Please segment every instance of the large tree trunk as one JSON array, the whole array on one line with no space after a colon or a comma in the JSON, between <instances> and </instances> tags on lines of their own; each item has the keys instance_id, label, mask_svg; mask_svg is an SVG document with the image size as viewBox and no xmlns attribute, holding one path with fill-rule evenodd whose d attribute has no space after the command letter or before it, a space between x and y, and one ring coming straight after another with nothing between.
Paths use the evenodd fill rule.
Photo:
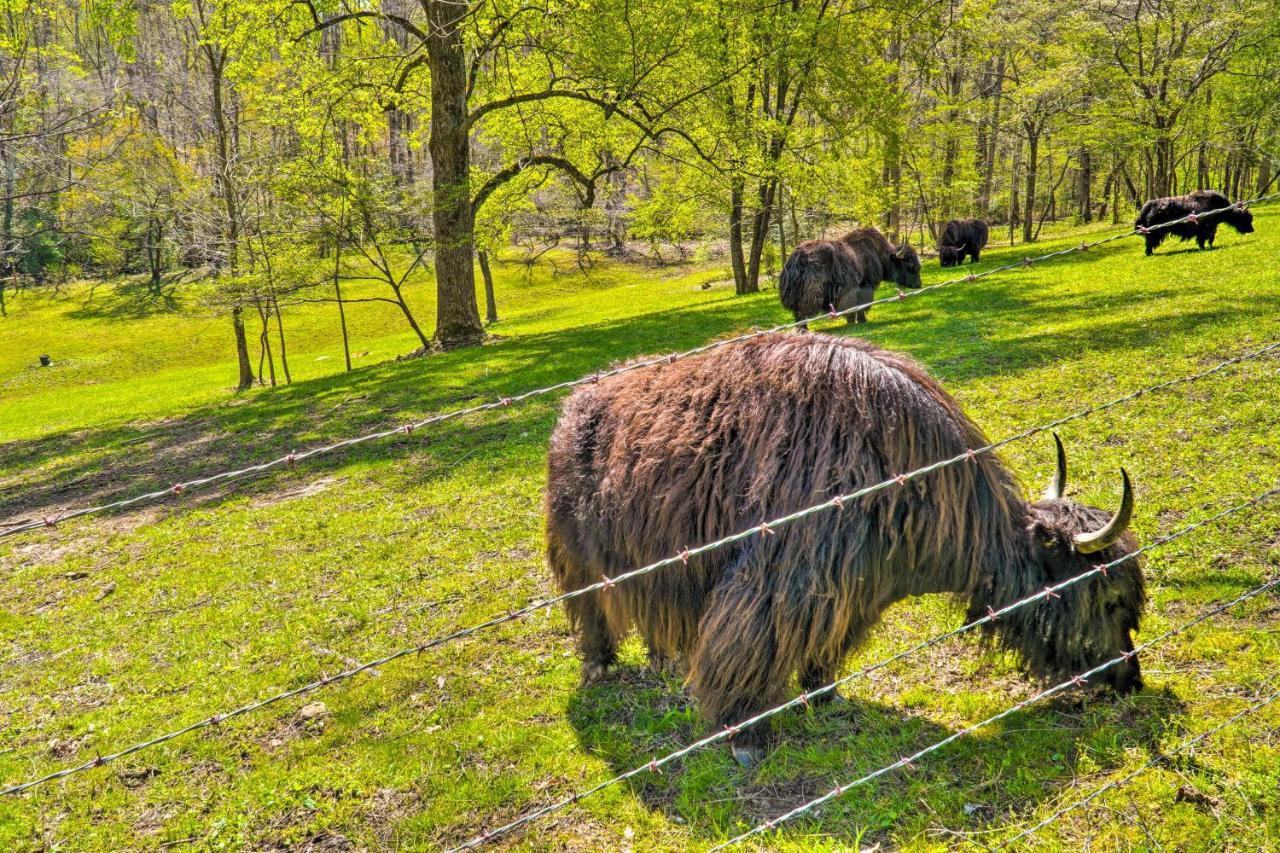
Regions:
<instances>
[{"instance_id":1,"label":"large tree trunk","mask_svg":"<svg viewBox=\"0 0 1280 853\"><path fill-rule=\"evenodd\" d=\"M436 338L445 349L479 344L484 336L476 300L473 259L474 251L473 214L470 194L466 56L460 27L466 16L459 16L457 4L434 0L429 5L430 36L427 43L431 80L431 129L429 145L433 169L433 218L436 246L437 300Z\"/></svg>"}]
</instances>

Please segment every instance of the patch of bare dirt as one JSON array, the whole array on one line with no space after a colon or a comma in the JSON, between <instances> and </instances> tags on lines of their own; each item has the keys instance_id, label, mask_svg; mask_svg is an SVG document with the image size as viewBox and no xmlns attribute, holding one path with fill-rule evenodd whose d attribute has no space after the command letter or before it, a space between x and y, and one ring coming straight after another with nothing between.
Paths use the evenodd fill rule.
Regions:
<instances>
[{"instance_id":1,"label":"patch of bare dirt","mask_svg":"<svg viewBox=\"0 0 1280 853\"><path fill-rule=\"evenodd\" d=\"M255 508L261 508L276 505L291 500L303 498L323 492L335 485L347 481L347 477L326 476L283 491L263 495L254 499L251 504Z\"/></svg>"}]
</instances>

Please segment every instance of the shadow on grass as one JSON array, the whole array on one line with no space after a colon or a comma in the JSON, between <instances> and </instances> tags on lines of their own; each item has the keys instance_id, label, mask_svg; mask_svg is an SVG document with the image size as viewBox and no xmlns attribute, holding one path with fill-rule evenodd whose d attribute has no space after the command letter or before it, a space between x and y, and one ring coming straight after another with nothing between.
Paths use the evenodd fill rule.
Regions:
<instances>
[{"instance_id":1,"label":"shadow on grass","mask_svg":"<svg viewBox=\"0 0 1280 853\"><path fill-rule=\"evenodd\" d=\"M92 288L81 306L66 313L66 318L78 320L132 320L143 319L154 315L176 313L185 307L174 295L182 282L182 275L164 277L157 285L152 285L149 280L126 281L106 288L106 294L99 294L97 287Z\"/></svg>"},{"instance_id":2,"label":"shadow on grass","mask_svg":"<svg viewBox=\"0 0 1280 853\"><path fill-rule=\"evenodd\" d=\"M1030 707L920 759L913 767L897 769L840 797L778 831L796 840L816 833L857 850L876 839L893 846L888 836L927 791L935 829L952 824L947 833L989 829L1050 799L1075 778L1080 757L1087 755L1088 772L1103 772L1126 764L1126 750L1136 747L1159 755L1162 736L1185 711L1184 703L1171 693L1149 690L1126 700L1104 691L1063 694ZM852 698L844 703L784 712L773 718L770 754L755 771L741 769L721 742L665 767L662 774L644 773L627 781L632 791L647 807L685 824L707 841L717 841L776 817L827 792L944 739L956 731L900 707ZM696 703L674 684L642 671L623 667L608 682L579 690L569 702L568 717L585 751L604 760L612 771L620 774L708 734L696 715ZM981 804L970 815L969 803Z\"/></svg>"},{"instance_id":3,"label":"shadow on grass","mask_svg":"<svg viewBox=\"0 0 1280 853\"><path fill-rule=\"evenodd\" d=\"M378 365L237 396L164 420L52 433L41 438L0 443L0 525L167 487L178 481L253 464L333 440L586 375L623 358L691 347L713 338L789 319L769 291L753 296L709 295L707 303L544 333L508 336L491 346ZM1266 303L1222 301L1219 307L1198 311L1169 310L1135 325L1126 317L1133 304L1160 301L1176 291L1169 287L1101 297L1078 297L1049 281L1032 284L1022 271L954 287L903 304L876 306L867 325L824 324L823 328L838 334L858 334L886 347L911 353L950 383L1011 374L1059 361L1064 353L1139 351L1243 315L1269 320L1274 313ZM303 477L351 464L397 460L397 473L408 484L447 475L463 451L501 458L523 457L532 447L544 448L562 393L512 407L433 425L412 436L374 441L304 463ZM183 507L216 503L232 493L260 493L297 478L283 467L257 480L183 495ZM1089 319L1066 331L1026 332L1044 323L1026 321L1027 314L1058 311ZM1091 265L1107 255L1096 252L1077 257L1073 263Z\"/></svg>"}]
</instances>

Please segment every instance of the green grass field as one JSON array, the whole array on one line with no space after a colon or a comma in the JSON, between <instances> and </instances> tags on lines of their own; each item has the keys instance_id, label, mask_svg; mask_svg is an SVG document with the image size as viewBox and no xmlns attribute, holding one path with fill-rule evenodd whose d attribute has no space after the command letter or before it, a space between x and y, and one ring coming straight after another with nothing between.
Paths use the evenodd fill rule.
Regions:
<instances>
[{"instance_id":1,"label":"green grass field","mask_svg":"<svg viewBox=\"0 0 1280 853\"><path fill-rule=\"evenodd\" d=\"M61 768L497 614L553 592L540 557L544 452L560 399L551 395L161 504L0 539L0 787ZM351 320L357 370L344 375L332 306L297 308L288 317L293 385L234 395L229 322L202 309L198 284L149 300L131 283L83 284L11 298L0 335L0 519L33 518L568 378L636 354L666 351L787 318L773 291L735 298L722 268L653 269L600 261L585 274L568 256L550 256L531 269L513 260L496 268L502 320L486 348L394 362L416 342L390 310L354 305ZM0 798L0 850L436 849L683 745L706 733L678 680L648 674L637 642L608 683L582 690L568 625L560 611L522 620L17 796ZM994 439L1280 338L1280 207L1260 207L1252 236L1225 232L1213 253L1171 242L1147 259L1136 239L874 309L861 335L921 359ZM1280 599L1266 594L1144 654L1147 690L1123 700L1074 692L1037 704L746 846L768 850L943 849L997 844L1021 828L1243 708L1269 689L1280 657ZM504 842L507 848L546 850L701 850L1036 693L1009 661L961 637L848 685L844 707L779 715L771 754L756 772L741 770L722 746L613 788ZM1134 528L1144 542L1278 483L1280 360L1260 359L1063 427L1075 495L1103 508L1117 504L1121 464L1134 475L1138 499ZM1053 824L1024 845L1034 849L1280 850L1280 702ZM1280 569L1280 499L1157 549L1146 563L1152 600L1141 640L1259 584ZM962 609L939 597L900 604L847 666L856 669L962 622ZM1003 458L1036 491L1052 471L1051 442L1044 436L1010 445ZM1056 234L1038 253L1111 232L1101 226ZM422 321L433 315L425 274L413 295ZM978 269L1025 255L1021 248L991 250ZM930 261L926 284L949 277Z\"/></svg>"}]
</instances>

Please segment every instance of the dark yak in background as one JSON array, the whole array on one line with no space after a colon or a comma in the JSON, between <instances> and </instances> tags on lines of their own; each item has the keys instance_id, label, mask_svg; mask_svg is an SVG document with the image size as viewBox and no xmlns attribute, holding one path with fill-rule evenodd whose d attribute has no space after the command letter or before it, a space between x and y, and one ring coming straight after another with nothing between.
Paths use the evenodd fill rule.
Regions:
<instances>
[{"instance_id":1,"label":"dark yak in background","mask_svg":"<svg viewBox=\"0 0 1280 853\"><path fill-rule=\"evenodd\" d=\"M568 399L551 441L546 509L547 558L560 591L572 591L770 519L984 445L987 441L950 396L913 360L860 340L826 335L773 334L583 386ZM969 617L977 617L1135 549L1127 528L1134 499L1126 474L1121 509L1115 516L1062 498L1066 462L1059 443L1057 476L1043 499L1028 501L1011 471L989 453L735 543L565 602L579 639L584 684L603 678L627 632L637 628L649 646L652 665L683 661L704 718L716 728L736 723L782 700L794 673L806 691L833 681L843 662L894 601L927 593L953 593L967 601ZM1142 571L1135 559L1060 591L1060 598L1027 605L986 626L990 640L1017 653L1029 673L1062 679L1130 651L1145 601ZM1139 661L1134 656L1095 678L1122 692L1142 687ZM757 728L734 735L734 754L747 766L761 757L764 732Z\"/></svg>"},{"instance_id":2,"label":"dark yak in background","mask_svg":"<svg viewBox=\"0 0 1280 853\"><path fill-rule=\"evenodd\" d=\"M986 246L989 238L989 228L987 222L977 219L953 219L946 223L939 239L939 257L943 268L961 265L967 255L974 262L979 260L981 250Z\"/></svg>"},{"instance_id":3,"label":"dark yak in background","mask_svg":"<svg viewBox=\"0 0 1280 853\"><path fill-rule=\"evenodd\" d=\"M1170 235L1178 236L1182 242L1194 238L1199 248L1204 250L1206 243L1212 248L1218 224L1226 223L1242 234L1254 233L1252 214L1242 205L1234 205L1224 194L1214 191L1198 190L1186 195L1167 197L1150 200L1144 204L1135 222L1137 228L1156 229L1145 234L1145 254L1149 256ZM1194 213L1198 217L1196 222L1184 222L1166 227L1154 228L1164 223L1183 218ZM1220 211L1206 215L1206 211Z\"/></svg>"},{"instance_id":4,"label":"dark yak in background","mask_svg":"<svg viewBox=\"0 0 1280 853\"><path fill-rule=\"evenodd\" d=\"M796 320L807 319L831 310L841 311L873 300L876 287L883 281L914 289L921 287L919 256L908 244L896 248L875 228L859 228L838 240L811 240L799 244L787 259L779 278L779 293L782 304L793 313ZM844 316L849 324L866 322L866 310Z\"/></svg>"}]
</instances>

